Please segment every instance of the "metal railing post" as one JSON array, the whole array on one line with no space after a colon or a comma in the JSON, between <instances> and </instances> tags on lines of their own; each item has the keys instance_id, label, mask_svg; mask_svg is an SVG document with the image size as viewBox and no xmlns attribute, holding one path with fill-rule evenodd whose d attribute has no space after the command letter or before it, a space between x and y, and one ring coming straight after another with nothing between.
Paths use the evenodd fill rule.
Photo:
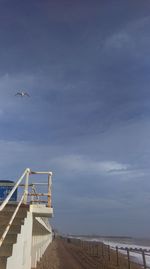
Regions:
<instances>
[{"instance_id":1,"label":"metal railing post","mask_svg":"<svg viewBox=\"0 0 150 269\"><path fill-rule=\"evenodd\" d=\"M48 206L50 209L51 205L51 180L52 174L50 171L48 174Z\"/></svg>"},{"instance_id":2,"label":"metal railing post","mask_svg":"<svg viewBox=\"0 0 150 269\"><path fill-rule=\"evenodd\" d=\"M30 169L27 169L26 176L25 184L24 193L24 198L23 203L26 204L27 204L28 192L28 185L29 179Z\"/></svg>"}]
</instances>

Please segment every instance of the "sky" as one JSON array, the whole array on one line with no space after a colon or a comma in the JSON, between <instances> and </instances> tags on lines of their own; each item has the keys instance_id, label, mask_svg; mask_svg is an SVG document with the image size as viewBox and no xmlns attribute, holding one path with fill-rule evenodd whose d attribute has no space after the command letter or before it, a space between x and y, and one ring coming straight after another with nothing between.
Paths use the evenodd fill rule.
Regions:
<instances>
[{"instance_id":1,"label":"sky","mask_svg":"<svg viewBox=\"0 0 150 269\"><path fill-rule=\"evenodd\" d=\"M24 1L16 0L0 0L0 178L17 180L27 166L36 171L49 170L53 172L53 181L52 196L54 211L53 225L62 233L75 234L124 235L143 237L150 237L150 216L149 212L150 198L150 53L150 2L146 0L106 0L81 1L65 0L29 0ZM13 95L22 90L26 91L32 96L22 98Z\"/></svg>"}]
</instances>

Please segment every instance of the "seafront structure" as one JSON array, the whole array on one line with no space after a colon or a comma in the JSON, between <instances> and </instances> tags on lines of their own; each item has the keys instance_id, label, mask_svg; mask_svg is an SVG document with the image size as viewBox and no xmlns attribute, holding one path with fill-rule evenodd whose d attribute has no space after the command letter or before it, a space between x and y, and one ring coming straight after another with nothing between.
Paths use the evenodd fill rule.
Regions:
<instances>
[{"instance_id":1,"label":"seafront structure","mask_svg":"<svg viewBox=\"0 0 150 269\"><path fill-rule=\"evenodd\" d=\"M51 202L51 184L52 172L34 172L27 168L22 175L17 181L16 183L4 182L3 180L3 188L5 188L5 195L7 192L7 197L4 197L4 201L1 201L0 208L0 269L10 269L14 268L21 269L27 269L36 268L37 263L40 259L44 253L47 247L52 240L52 230L50 225L49 220L53 215L53 210ZM48 178L47 182L43 181L32 182L31 181L31 175L40 175L47 176ZM13 199L17 192L18 199ZM42 192L43 188L48 189L44 192ZM0 187L1 190L1 184Z\"/></svg>"}]
</instances>

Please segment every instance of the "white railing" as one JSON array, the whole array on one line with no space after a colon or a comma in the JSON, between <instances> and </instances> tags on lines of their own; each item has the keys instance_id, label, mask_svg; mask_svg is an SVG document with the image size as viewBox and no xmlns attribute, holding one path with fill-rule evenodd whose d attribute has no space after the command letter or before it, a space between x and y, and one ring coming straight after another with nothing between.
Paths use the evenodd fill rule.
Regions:
<instances>
[{"instance_id":1,"label":"white railing","mask_svg":"<svg viewBox=\"0 0 150 269\"><path fill-rule=\"evenodd\" d=\"M17 213L22 203L23 204L28 204L28 197L32 197L31 198L29 203L35 203L38 201L39 203L43 202L47 204L47 207L51 208L51 184L52 172L34 172L27 168L23 173L22 175L17 181L12 189L9 193L5 200L4 200L0 206L0 212L3 210L10 200L10 199L19 186L25 187L24 188L23 195L22 195L14 212L3 234L0 240L0 248L8 232ZM48 176L48 181L47 183L43 182L44 183L35 183L29 184L29 176L32 175L36 175L34 174L38 174L42 175L47 174ZM46 193L39 193L35 190L37 189L34 187L38 185L47 185L48 187L48 192ZM47 201L45 200L40 200L40 196L41 197L43 196L47 197ZM32 191L30 194L29 191L29 187L32 187ZM21 184L24 179L25 179L25 184ZM38 199L39 200L35 200L34 197L37 197Z\"/></svg>"},{"instance_id":2,"label":"white railing","mask_svg":"<svg viewBox=\"0 0 150 269\"><path fill-rule=\"evenodd\" d=\"M24 195L24 200L25 204L27 200L28 186L28 179L30 171L30 170L31 169L27 168L22 175L18 180L12 189L9 193L5 200L4 200L0 206L0 210L1 212L9 201L13 194L15 192L19 185L25 177L26 175L26 182L23 197Z\"/></svg>"}]
</instances>

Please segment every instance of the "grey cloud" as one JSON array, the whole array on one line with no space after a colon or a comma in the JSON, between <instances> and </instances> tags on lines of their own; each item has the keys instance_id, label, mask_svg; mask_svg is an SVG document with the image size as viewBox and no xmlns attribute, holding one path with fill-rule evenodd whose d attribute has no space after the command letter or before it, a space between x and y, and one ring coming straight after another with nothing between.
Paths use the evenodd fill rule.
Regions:
<instances>
[{"instance_id":1,"label":"grey cloud","mask_svg":"<svg viewBox=\"0 0 150 269\"><path fill-rule=\"evenodd\" d=\"M70 229L81 232L88 222L87 231L134 233L135 229L134 224L138 222L141 217L148 219L145 208L148 204L149 174L150 147L149 136L150 132L149 117L149 38L149 5L147 1L116 1L112 4L105 1L61 2L51 3L38 1L22 2L15 0L15 4L8 0L1 2L0 15L1 28L0 33L0 75L0 153L1 178L16 178L27 165L36 170L50 169L54 171L53 200L57 225L62 225L62 230ZM32 94L30 99L20 99L14 97L15 91L24 88ZM75 216L81 226L75 226ZM68 224L71 215L73 221ZM136 230L138 235L140 224ZM132 220L134 215L136 221Z\"/></svg>"}]
</instances>

